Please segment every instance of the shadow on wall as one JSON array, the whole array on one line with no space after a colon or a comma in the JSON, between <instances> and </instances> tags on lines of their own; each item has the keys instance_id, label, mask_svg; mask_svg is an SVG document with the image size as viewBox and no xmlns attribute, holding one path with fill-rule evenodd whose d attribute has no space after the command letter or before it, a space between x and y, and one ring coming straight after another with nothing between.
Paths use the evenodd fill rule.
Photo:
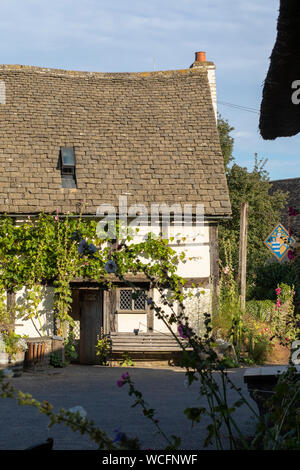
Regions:
<instances>
[{"instance_id":1,"label":"shadow on wall","mask_svg":"<svg viewBox=\"0 0 300 470\"><path fill-rule=\"evenodd\" d=\"M42 292L41 301L38 307L38 312L39 318L35 317L28 319L26 317L20 318L16 321L16 326L15 330L17 334L24 335L31 337L42 336L52 336L54 333L54 316L53 311L54 291L53 287L47 287L42 287ZM16 293L16 304L26 306L28 299L28 294L26 286ZM43 332L41 328L40 323L41 321Z\"/></svg>"}]
</instances>

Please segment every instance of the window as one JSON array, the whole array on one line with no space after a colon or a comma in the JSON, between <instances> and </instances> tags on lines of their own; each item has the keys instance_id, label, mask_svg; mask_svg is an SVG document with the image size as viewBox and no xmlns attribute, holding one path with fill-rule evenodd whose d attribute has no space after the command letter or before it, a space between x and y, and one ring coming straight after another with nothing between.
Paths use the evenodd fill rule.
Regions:
<instances>
[{"instance_id":1,"label":"window","mask_svg":"<svg viewBox=\"0 0 300 470\"><path fill-rule=\"evenodd\" d=\"M77 188L76 182L75 163L75 155L73 147L61 147L60 152L60 165L62 181L62 188Z\"/></svg>"},{"instance_id":2,"label":"window","mask_svg":"<svg viewBox=\"0 0 300 470\"><path fill-rule=\"evenodd\" d=\"M118 294L119 292L118 299L118 310L121 312L146 312L146 291L141 289L135 292L130 289L119 289Z\"/></svg>"}]
</instances>

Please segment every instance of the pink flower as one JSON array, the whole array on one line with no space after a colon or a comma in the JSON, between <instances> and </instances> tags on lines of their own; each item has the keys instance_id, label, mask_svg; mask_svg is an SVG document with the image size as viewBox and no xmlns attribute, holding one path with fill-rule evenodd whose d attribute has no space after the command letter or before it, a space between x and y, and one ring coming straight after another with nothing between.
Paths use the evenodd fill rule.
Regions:
<instances>
[{"instance_id":1,"label":"pink flower","mask_svg":"<svg viewBox=\"0 0 300 470\"><path fill-rule=\"evenodd\" d=\"M275 289L276 295L279 295L281 291L281 290L280 286L279 288Z\"/></svg>"},{"instance_id":2,"label":"pink flower","mask_svg":"<svg viewBox=\"0 0 300 470\"><path fill-rule=\"evenodd\" d=\"M226 266L223 271L225 273L223 274L228 274L230 270L229 266Z\"/></svg>"},{"instance_id":3,"label":"pink flower","mask_svg":"<svg viewBox=\"0 0 300 470\"><path fill-rule=\"evenodd\" d=\"M55 219L57 222L59 219L59 218L56 214Z\"/></svg>"},{"instance_id":4,"label":"pink flower","mask_svg":"<svg viewBox=\"0 0 300 470\"><path fill-rule=\"evenodd\" d=\"M265 328L265 331L268 332L269 330L269 328Z\"/></svg>"},{"instance_id":5,"label":"pink flower","mask_svg":"<svg viewBox=\"0 0 300 470\"><path fill-rule=\"evenodd\" d=\"M281 306L281 303L279 299L278 299L276 303L276 306L279 307Z\"/></svg>"},{"instance_id":6,"label":"pink flower","mask_svg":"<svg viewBox=\"0 0 300 470\"><path fill-rule=\"evenodd\" d=\"M128 372L124 372L126 373L122 374L121 379L120 378L117 382L117 386L119 387L121 387L125 384L126 380L129 378L129 374Z\"/></svg>"},{"instance_id":7,"label":"pink flower","mask_svg":"<svg viewBox=\"0 0 300 470\"><path fill-rule=\"evenodd\" d=\"M293 206L290 206L288 212L289 216L297 216L299 212L298 212L297 208L296 210Z\"/></svg>"},{"instance_id":8,"label":"pink flower","mask_svg":"<svg viewBox=\"0 0 300 470\"><path fill-rule=\"evenodd\" d=\"M288 337L284 338L287 340L285 341L290 341L290 338Z\"/></svg>"}]
</instances>

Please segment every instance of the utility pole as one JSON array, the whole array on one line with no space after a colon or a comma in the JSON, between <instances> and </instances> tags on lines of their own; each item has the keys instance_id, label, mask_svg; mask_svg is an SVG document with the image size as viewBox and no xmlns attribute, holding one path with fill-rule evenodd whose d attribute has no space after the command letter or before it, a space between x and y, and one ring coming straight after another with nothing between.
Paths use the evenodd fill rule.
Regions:
<instances>
[{"instance_id":1,"label":"utility pole","mask_svg":"<svg viewBox=\"0 0 300 470\"><path fill-rule=\"evenodd\" d=\"M241 299L241 306L243 310L245 310L246 302L246 280L247 258L247 242L248 220L248 203L242 203L240 213L240 231L239 254L239 270L238 274L239 286L239 291Z\"/></svg>"}]
</instances>

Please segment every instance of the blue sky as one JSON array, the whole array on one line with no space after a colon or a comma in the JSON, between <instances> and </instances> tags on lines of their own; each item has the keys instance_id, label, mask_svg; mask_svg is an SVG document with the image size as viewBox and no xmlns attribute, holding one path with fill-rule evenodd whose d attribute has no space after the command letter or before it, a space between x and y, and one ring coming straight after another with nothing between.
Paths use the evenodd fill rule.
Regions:
<instances>
[{"instance_id":1,"label":"blue sky","mask_svg":"<svg viewBox=\"0 0 300 470\"><path fill-rule=\"evenodd\" d=\"M276 37L276 26L280 0L81 0L53 0L49 2L42 0L0 0L0 62L4 64L21 64L78 70L109 72L121 72L161 70L188 68L194 60L195 51L206 51L207 58L216 64L217 93L218 101L252 108L259 111L263 84L269 65L269 59ZM271 179L289 178L300 176L298 161L300 134L290 138L280 138L273 141L264 141L260 136L258 130L259 115L219 104L218 108L221 114L236 129L232 134L235 139L234 154L237 163L252 170L255 151L260 159L268 159L266 167Z\"/></svg>"}]
</instances>

